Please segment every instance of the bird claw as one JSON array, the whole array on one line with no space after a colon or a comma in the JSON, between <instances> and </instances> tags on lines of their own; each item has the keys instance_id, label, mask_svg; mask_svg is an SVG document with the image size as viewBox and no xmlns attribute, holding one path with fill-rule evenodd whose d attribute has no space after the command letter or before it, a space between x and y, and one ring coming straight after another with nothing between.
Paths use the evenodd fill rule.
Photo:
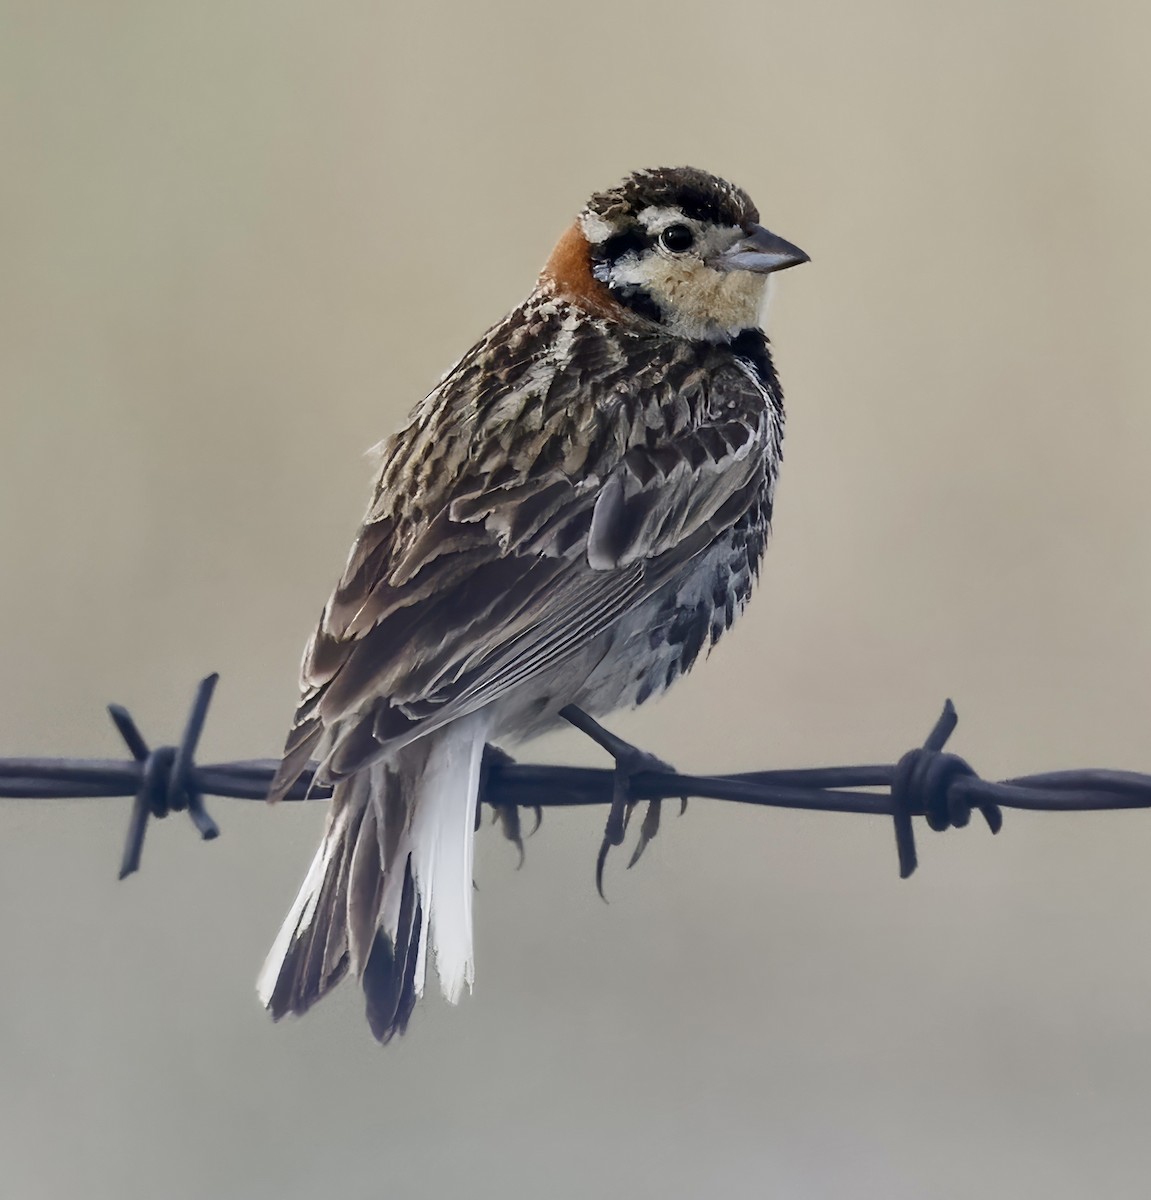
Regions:
<instances>
[{"instance_id":1,"label":"bird claw","mask_svg":"<svg viewBox=\"0 0 1151 1200\"><path fill-rule=\"evenodd\" d=\"M525 859L525 852L518 805L492 805L492 824L499 823L503 837L514 845L518 854L517 871L523 866Z\"/></svg>"},{"instance_id":2,"label":"bird claw","mask_svg":"<svg viewBox=\"0 0 1151 1200\"><path fill-rule=\"evenodd\" d=\"M498 804L488 799L488 803L492 810L492 824L499 823L503 836L514 845L518 853L517 871L523 866L525 859L524 837L521 824L519 806L515 804ZM514 758L501 749L489 744L485 748L481 769L480 800L477 804L475 823L477 830L480 823L483 799L492 770L513 764ZM543 813L539 806L532 805L536 823L527 836L531 836L539 828Z\"/></svg>"},{"instance_id":3,"label":"bird claw","mask_svg":"<svg viewBox=\"0 0 1151 1200\"><path fill-rule=\"evenodd\" d=\"M635 776L645 773L676 773L674 767L656 756L630 744L609 731L576 706L566 706L559 714L589 736L611 755L615 763L612 801L596 863L596 887L601 899L607 902L603 887L603 872L610 849L623 843L631 816L638 802L632 797L632 781ZM657 798L648 801L637 844L628 864L628 869L635 865L658 832L661 813L661 800ZM681 801L686 805L686 796Z\"/></svg>"},{"instance_id":4,"label":"bird claw","mask_svg":"<svg viewBox=\"0 0 1151 1200\"><path fill-rule=\"evenodd\" d=\"M636 865L649 843L657 834L659 829L661 813L661 800L655 799L649 801L635 849L627 865L629 870Z\"/></svg>"}]
</instances>

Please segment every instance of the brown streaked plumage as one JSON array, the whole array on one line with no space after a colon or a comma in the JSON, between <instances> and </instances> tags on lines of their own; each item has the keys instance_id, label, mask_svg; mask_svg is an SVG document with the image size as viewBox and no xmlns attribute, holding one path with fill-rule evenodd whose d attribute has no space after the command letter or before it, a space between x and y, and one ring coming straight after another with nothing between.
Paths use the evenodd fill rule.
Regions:
<instances>
[{"instance_id":1,"label":"brown streaked plumage","mask_svg":"<svg viewBox=\"0 0 1151 1200\"><path fill-rule=\"evenodd\" d=\"M422 987L430 933L444 990L453 1000L471 979L471 832L484 742L524 740L550 727L569 703L599 716L662 691L720 636L746 601L765 545L781 451L783 401L758 317L768 273L807 259L799 250L764 230L746 193L701 171L681 168L640 172L593 199L556 246L532 294L467 353L382 448L382 467L365 521L303 661L301 701L270 798L282 796L316 752L335 791L324 841L261 976L260 993L274 1016L305 1011L349 969L362 979L372 1031L383 1041L403 1030Z\"/></svg>"}]
</instances>

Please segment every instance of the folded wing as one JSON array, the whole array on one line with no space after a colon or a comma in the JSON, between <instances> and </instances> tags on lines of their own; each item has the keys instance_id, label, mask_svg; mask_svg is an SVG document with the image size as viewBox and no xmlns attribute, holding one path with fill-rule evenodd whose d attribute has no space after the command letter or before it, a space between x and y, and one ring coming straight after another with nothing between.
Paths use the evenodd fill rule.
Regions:
<instances>
[{"instance_id":1,"label":"folded wing","mask_svg":"<svg viewBox=\"0 0 1151 1200\"><path fill-rule=\"evenodd\" d=\"M484 392L468 393L470 355L387 446L376 498L306 654L303 669L304 693L272 795L287 791L326 730L334 735L324 770L331 779L346 777L385 752L494 701L585 645L677 575L771 487L765 473L778 454L777 409L763 383L731 357L699 364L694 347L654 340L643 370L619 374L609 354L592 346L545 371L538 364Z\"/></svg>"}]
</instances>

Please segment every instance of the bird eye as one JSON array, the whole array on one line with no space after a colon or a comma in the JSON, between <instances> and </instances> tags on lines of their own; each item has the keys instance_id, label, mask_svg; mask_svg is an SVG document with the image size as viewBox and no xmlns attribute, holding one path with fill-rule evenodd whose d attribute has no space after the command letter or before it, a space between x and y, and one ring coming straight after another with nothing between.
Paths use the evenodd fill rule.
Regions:
<instances>
[{"instance_id":1,"label":"bird eye","mask_svg":"<svg viewBox=\"0 0 1151 1200\"><path fill-rule=\"evenodd\" d=\"M664 248L674 253L682 253L690 249L694 242L695 238L693 231L687 226L682 224L673 224L662 231L660 235L660 242Z\"/></svg>"}]
</instances>

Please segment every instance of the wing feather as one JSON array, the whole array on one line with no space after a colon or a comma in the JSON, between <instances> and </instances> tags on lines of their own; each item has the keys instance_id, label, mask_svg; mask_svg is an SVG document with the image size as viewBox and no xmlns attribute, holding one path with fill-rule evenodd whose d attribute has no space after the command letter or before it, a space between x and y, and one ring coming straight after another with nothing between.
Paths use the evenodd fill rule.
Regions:
<instances>
[{"instance_id":1,"label":"wing feather","mask_svg":"<svg viewBox=\"0 0 1151 1200\"><path fill-rule=\"evenodd\" d=\"M384 445L382 469L370 511L304 660L301 717L310 746L319 723L336 737L327 772L335 777L359 768L385 745L410 740L500 697L584 646L671 579L746 512L773 479L781 414L778 395L722 347L702 347L668 337L636 337L621 350L618 336L561 301L537 301L508 320L533 324L536 344L563 346L567 356L553 360L503 352L501 344L522 341L498 325L422 405L407 428Z\"/></svg>"}]
</instances>

